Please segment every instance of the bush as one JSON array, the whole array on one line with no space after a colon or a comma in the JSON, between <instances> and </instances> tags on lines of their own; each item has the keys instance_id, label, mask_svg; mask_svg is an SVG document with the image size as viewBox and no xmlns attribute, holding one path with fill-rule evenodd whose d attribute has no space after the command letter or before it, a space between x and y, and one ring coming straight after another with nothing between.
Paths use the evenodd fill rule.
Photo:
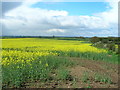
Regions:
<instances>
[{"instance_id":1,"label":"bush","mask_svg":"<svg viewBox=\"0 0 120 90\"><path fill-rule=\"evenodd\" d=\"M107 44L107 48L110 50L115 51L115 44Z\"/></svg>"},{"instance_id":2,"label":"bush","mask_svg":"<svg viewBox=\"0 0 120 90\"><path fill-rule=\"evenodd\" d=\"M104 38L106 39L102 39L102 43L108 43L108 39Z\"/></svg>"},{"instance_id":3,"label":"bush","mask_svg":"<svg viewBox=\"0 0 120 90\"><path fill-rule=\"evenodd\" d=\"M93 44L100 41L101 40L97 37L93 37L92 36L91 41Z\"/></svg>"}]
</instances>

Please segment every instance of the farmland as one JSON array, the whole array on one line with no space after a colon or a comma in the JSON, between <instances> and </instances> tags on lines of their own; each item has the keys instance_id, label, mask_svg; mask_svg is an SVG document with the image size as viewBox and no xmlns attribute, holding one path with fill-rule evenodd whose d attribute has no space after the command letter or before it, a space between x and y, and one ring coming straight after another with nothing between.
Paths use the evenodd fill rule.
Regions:
<instances>
[{"instance_id":1,"label":"farmland","mask_svg":"<svg viewBox=\"0 0 120 90\"><path fill-rule=\"evenodd\" d=\"M80 40L71 40L55 38L48 39L44 38L9 38L7 39L2 39L2 64L3 88L20 88L24 87L29 88L84 88L107 87L111 88L118 87L117 76L118 78L117 72L118 74L117 64L118 66L118 56L116 53L112 52L112 53L107 49L98 48L91 45L93 44L88 41Z\"/></svg>"}]
</instances>

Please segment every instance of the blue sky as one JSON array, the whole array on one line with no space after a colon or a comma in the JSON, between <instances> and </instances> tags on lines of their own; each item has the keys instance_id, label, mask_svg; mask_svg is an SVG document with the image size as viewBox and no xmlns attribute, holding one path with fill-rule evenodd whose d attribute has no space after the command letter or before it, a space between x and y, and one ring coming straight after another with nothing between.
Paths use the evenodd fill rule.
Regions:
<instances>
[{"instance_id":1,"label":"blue sky","mask_svg":"<svg viewBox=\"0 0 120 90\"><path fill-rule=\"evenodd\" d=\"M98 13L109 10L111 8L107 8L108 4L103 2L41 2L37 3L31 6L31 7L35 8L39 8L51 10L64 10L69 12L69 15L89 15L90 16L94 14L94 13Z\"/></svg>"}]
</instances>

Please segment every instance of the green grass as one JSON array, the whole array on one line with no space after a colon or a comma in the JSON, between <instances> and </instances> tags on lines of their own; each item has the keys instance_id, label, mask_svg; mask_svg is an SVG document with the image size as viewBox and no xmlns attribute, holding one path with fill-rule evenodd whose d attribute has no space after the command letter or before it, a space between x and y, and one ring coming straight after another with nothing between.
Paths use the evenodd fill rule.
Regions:
<instances>
[{"instance_id":1,"label":"green grass","mask_svg":"<svg viewBox=\"0 0 120 90\"><path fill-rule=\"evenodd\" d=\"M96 73L94 77L96 83L97 82L102 82L111 84L112 82L111 78L109 76L105 75L103 75Z\"/></svg>"},{"instance_id":2,"label":"green grass","mask_svg":"<svg viewBox=\"0 0 120 90\"><path fill-rule=\"evenodd\" d=\"M107 53L101 53L97 54L99 53L89 52L80 52L74 51L64 52L60 51L62 52L58 51L59 52L61 56L65 56L74 57L78 57L82 59L94 60L98 60L101 61L101 60L109 63L118 64L118 55L114 54L110 55Z\"/></svg>"},{"instance_id":3,"label":"green grass","mask_svg":"<svg viewBox=\"0 0 120 90\"><path fill-rule=\"evenodd\" d=\"M91 80L95 82L100 82L107 83L111 84L112 82L111 78L107 75L102 74L104 75L97 73L95 73L94 76L90 76L89 73L90 72L84 72L82 77L81 80L82 82L87 83L89 84L91 81Z\"/></svg>"},{"instance_id":4,"label":"green grass","mask_svg":"<svg viewBox=\"0 0 120 90\"><path fill-rule=\"evenodd\" d=\"M57 69L59 70L60 68L60 71L58 73L59 77L57 78L63 79L67 79L68 77L69 72L65 70L63 70L61 71L62 66L63 67L67 67L73 65L74 62L70 61L66 59L62 58L62 60L59 58L51 56L47 56L49 57L38 57L38 59L32 62L31 61L31 65L27 64L24 66L23 67L21 63L13 64L8 65L10 66L4 67L2 68L3 72L2 71L3 76L3 80L4 82L3 87L21 87L21 85L25 82L29 82L33 81L31 82L38 81L45 81L50 79L50 74L52 70ZM41 65L40 61L41 59L42 63ZM45 64L47 63L48 65Z\"/></svg>"},{"instance_id":5,"label":"green grass","mask_svg":"<svg viewBox=\"0 0 120 90\"><path fill-rule=\"evenodd\" d=\"M88 86L84 88L92 88L92 86L88 85Z\"/></svg>"},{"instance_id":6,"label":"green grass","mask_svg":"<svg viewBox=\"0 0 120 90\"><path fill-rule=\"evenodd\" d=\"M87 83L88 80L89 82L89 73L88 72L84 72L82 78L81 77L82 82Z\"/></svg>"},{"instance_id":7,"label":"green grass","mask_svg":"<svg viewBox=\"0 0 120 90\"><path fill-rule=\"evenodd\" d=\"M61 80L68 80L70 77L70 72L66 69L62 68L58 70L57 73L57 78Z\"/></svg>"}]
</instances>

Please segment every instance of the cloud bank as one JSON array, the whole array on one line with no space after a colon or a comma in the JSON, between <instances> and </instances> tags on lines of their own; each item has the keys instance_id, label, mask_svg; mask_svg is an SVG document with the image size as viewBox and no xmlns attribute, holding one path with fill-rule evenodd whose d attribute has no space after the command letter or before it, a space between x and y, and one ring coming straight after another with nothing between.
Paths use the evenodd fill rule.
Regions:
<instances>
[{"instance_id":1,"label":"cloud bank","mask_svg":"<svg viewBox=\"0 0 120 90\"><path fill-rule=\"evenodd\" d=\"M34 2L24 2L19 6L4 13L4 15L2 19L3 29L3 35L18 35L37 36L47 36L51 35L62 36L87 36L85 37L94 36L117 36L118 34L118 8L117 3L119 2L106 2L109 4L108 8L110 8L109 10L104 12L98 13L96 13L92 16L87 16L89 15L83 16L70 16L68 11L62 10L50 10L38 8L33 8L30 6L38 2L36 1Z\"/></svg>"}]
</instances>

